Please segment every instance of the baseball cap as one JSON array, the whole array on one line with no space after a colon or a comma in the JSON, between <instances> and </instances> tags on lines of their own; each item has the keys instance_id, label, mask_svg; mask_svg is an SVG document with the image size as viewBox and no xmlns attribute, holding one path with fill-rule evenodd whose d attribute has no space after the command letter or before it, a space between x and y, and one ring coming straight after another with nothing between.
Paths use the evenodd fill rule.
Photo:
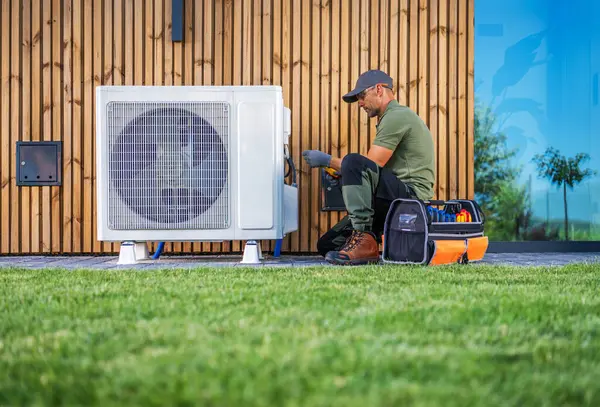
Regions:
<instances>
[{"instance_id":1,"label":"baseball cap","mask_svg":"<svg viewBox=\"0 0 600 407\"><path fill-rule=\"evenodd\" d=\"M364 90L376 85L380 83L391 89L393 88L393 81L391 77L383 71L379 70L369 70L360 75L356 83L355 88L343 96L342 98L345 102L350 103L356 102L358 100L357 96Z\"/></svg>"}]
</instances>

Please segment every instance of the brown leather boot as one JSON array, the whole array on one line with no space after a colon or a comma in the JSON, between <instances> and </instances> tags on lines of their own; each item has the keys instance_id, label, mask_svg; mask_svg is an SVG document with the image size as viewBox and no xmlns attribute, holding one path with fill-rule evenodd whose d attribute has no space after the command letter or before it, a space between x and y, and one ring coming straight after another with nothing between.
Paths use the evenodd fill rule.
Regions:
<instances>
[{"instance_id":1,"label":"brown leather boot","mask_svg":"<svg viewBox=\"0 0 600 407\"><path fill-rule=\"evenodd\" d=\"M327 253L325 259L332 264L343 265L358 265L362 264L375 263L379 261L379 247L372 233L354 230L342 248L338 251L331 251Z\"/></svg>"}]
</instances>

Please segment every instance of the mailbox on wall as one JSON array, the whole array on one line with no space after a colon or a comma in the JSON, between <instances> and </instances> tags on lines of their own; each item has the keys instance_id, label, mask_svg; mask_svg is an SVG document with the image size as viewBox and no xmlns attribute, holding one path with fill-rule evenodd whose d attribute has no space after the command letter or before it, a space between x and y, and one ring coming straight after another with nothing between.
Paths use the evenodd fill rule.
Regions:
<instances>
[{"instance_id":1,"label":"mailbox on wall","mask_svg":"<svg viewBox=\"0 0 600 407\"><path fill-rule=\"evenodd\" d=\"M43 141L37 142L23 142L19 141L16 146L16 185L21 186L57 186L61 185L62 165L62 142L58 141L54 142Z\"/></svg>"}]
</instances>

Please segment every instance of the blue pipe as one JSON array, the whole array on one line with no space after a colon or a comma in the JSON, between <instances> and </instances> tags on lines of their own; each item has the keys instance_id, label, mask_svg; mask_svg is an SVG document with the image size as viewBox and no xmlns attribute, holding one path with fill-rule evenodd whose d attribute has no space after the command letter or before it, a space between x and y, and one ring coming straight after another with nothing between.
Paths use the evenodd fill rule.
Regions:
<instances>
[{"instance_id":1,"label":"blue pipe","mask_svg":"<svg viewBox=\"0 0 600 407\"><path fill-rule=\"evenodd\" d=\"M165 242L159 242L158 248L157 249L153 255L152 258L154 259L158 259L160 256L163 250Z\"/></svg>"},{"instance_id":2,"label":"blue pipe","mask_svg":"<svg viewBox=\"0 0 600 407\"><path fill-rule=\"evenodd\" d=\"M274 257L276 258L280 257L282 243L282 239L277 239L276 242L274 253Z\"/></svg>"}]
</instances>

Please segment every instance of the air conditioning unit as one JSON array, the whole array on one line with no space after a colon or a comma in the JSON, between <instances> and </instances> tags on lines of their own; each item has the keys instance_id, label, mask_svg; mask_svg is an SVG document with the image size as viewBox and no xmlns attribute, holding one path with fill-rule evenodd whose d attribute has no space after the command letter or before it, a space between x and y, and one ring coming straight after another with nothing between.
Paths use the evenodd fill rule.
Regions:
<instances>
[{"instance_id":1,"label":"air conditioning unit","mask_svg":"<svg viewBox=\"0 0 600 407\"><path fill-rule=\"evenodd\" d=\"M258 241L268 239L281 239L298 228L298 195L295 183L285 184L286 167L294 165L288 153L288 142L291 129L290 110L284 106L281 86L98 86L96 90L97 240L123 242L120 263L134 262L147 256L146 242L202 241L215 242L230 240ZM122 250L134 250L129 255Z\"/></svg>"}]
</instances>

